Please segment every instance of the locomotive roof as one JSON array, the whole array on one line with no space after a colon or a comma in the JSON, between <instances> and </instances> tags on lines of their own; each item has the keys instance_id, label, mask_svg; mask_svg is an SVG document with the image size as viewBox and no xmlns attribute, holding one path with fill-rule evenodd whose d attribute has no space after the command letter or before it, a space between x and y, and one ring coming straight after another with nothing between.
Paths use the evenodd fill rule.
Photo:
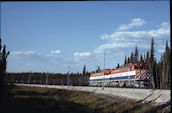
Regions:
<instances>
[{"instance_id":1,"label":"locomotive roof","mask_svg":"<svg viewBox=\"0 0 172 113\"><path fill-rule=\"evenodd\" d=\"M129 63L131 64L122 65L122 67L110 69L106 69L105 72L107 72L115 70L119 70L131 67L131 66L140 65L145 65L145 63L132 63L134 64ZM104 70L100 71L102 72L94 73L90 73L93 74L97 74L100 73L98 74L104 73Z\"/></svg>"}]
</instances>

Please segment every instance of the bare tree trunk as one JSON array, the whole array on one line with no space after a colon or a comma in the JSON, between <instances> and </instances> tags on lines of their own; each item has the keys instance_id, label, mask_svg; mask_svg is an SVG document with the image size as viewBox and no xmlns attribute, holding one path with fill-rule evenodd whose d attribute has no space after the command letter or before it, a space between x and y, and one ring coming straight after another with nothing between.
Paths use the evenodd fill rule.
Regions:
<instances>
[{"instance_id":1,"label":"bare tree trunk","mask_svg":"<svg viewBox=\"0 0 172 113\"><path fill-rule=\"evenodd\" d=\"M151 87L154 88L155 88L155 84L153 72L153 64L150 64L151 68L151 76L152 74L151 81Z\"/></svg>"},{"instance_id":2,"label":"bare tree trunk","mask_svg":"<svg viewBox=\"0 0 172 113\"><path fill-rule=\"evenodd\" d=\"M163 78L164 74L163 70L164 72L163 68L160 76L160 87L162 90L163 86Z\"/></svg>"},{"instance_id":3,"label":"bare tree trunk","mask_svg":"<svg viewBox=\"0 0 172 113\"><path fill-rule=\"evenodd\" d=\"M158 78L157 67L156 70L156 83L158 89L159 87L159 83Z\"/></svg>"},{"instance_id":4,"label":"bare tree trunk","mask_svg":"<svg viewBox=\"0 0 172 113\"><path fill-rule=\"evenodd\" d=\"M152 88L155 88L155 85L153 73L152 75L151 82Z\"/></svg>"},{"instance_id":5,"label":"bare tree trunk","mask_svg":"<svg viewBox=\"0 0 172 113\"><path fill-rule=\"evenodd\" d=\"M170 70L169 71L169 66L166 67L167 69L165 73L166 77L165 75L165 87L167 90L168 86L168 81L169 77L168 74Z\"/></svg>"},{"instance_id":6,"label":"bare tree trunk","mask_svg":"<svg viewBox=\"0 0 172 113\"><path fill-rule=\"evenodd\" d=\"M166 86L166 71L165 62L163 62L162 77L162 82L161 86L163 87L160 87L164 89Z\"/></svg>"}]
</instances>

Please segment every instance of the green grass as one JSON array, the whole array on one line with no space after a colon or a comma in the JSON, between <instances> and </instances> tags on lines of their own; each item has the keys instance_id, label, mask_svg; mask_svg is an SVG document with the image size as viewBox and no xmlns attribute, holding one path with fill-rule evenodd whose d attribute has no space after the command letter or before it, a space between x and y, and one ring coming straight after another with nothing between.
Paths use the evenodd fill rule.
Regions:
<instances>
[{"instance_id":1,"label":"green grass","mask_svg":"<svg viewBox=\"0 0 172 113\"><path fill-rule=\"evenodd\" d=\"M16 86L11 89L7 90L6 90L4 98L3 110L2 108L3 113L133 113L152 112L156 112L160 113L164 111L169 112L170 108L166 110L165 108L161 109L154 109L155 107L150 104L138 103L136 101L122 98L109 96L105 95L92 93L81 91L74 91L58 89L49 88L29 87Z\"/></svg>"}]
</instances>

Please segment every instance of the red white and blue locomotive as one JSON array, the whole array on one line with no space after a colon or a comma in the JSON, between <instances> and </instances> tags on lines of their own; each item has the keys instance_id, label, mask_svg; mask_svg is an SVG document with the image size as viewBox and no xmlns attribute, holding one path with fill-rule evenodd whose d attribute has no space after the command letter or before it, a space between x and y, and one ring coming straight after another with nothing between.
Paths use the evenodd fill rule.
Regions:
<instances>
[{"instance_id":1,"label":"red white and blue locomotive","mask_svg":"<svg viewBox=\"0 0 172 113\"><path fill-rule=\"evenodd\" d=\"M142 63L137 63L133 64L129 64L126 66L122 66L119 68L111 69L107 69L104 71L96 73L91 73L90 78L89 86L102 86L103 83L105 87L106 86L115 86L124 87L122 86L131 87L149 87L150 83L150 79L151 75L146 65Z\"/></svg>"}]
</instances>

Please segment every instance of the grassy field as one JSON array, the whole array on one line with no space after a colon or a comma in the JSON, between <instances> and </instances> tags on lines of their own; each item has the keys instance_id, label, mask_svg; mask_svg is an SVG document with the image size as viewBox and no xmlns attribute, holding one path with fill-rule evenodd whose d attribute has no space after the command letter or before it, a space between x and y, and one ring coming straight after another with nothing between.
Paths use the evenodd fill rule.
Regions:
<instances>
[{"instance_id":1,"label":"grassy field","mask_svg":"<svg viewBox=\"0 0 172 113\"><path fill-rule=\"evenodd\" d=\"M16 86L12 88L7 90L6 90L4 99L3 110L2 108L3 113L142 113L144 112L149 113L156 112L154 113L170 112L170 109L171 105L168 109L161 107L163 106L153 106L149 103L145 103L137 102L133 100L126 99L117 97L113 97L105 95L86 92L80 91L72 91L66 90L45 88L31 87Z\"/></svg>"}]
</instances>

